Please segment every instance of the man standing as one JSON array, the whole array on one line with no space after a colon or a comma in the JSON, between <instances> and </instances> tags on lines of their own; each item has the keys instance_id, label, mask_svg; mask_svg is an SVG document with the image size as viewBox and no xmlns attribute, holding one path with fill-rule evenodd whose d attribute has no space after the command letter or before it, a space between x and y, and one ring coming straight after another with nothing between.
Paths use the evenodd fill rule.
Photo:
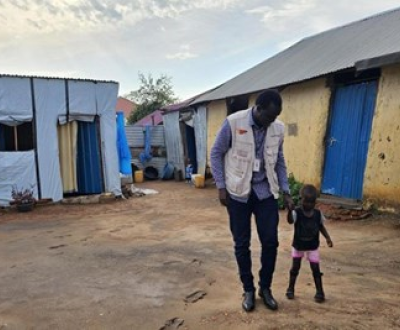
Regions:
<instances>
[{"instance_id":1,"label":"man standing","mask_svg":"<svg viewBox=\"0 0 400 330\"><path fill-rule=\"evenodd\" d=\"M271 288L272 279L276 261L278 244L278 225L279 221L278 202L279 191L283 191L285 206L289 209L294 209L294 205L290 195L285 162L283 152L284 124L276 119L282 109L282 98L276 90L266 90L258 96L255 106L248 109L239 111L227 117L220 130L211 151L211 168L219 193L219 197L221 204L227 207L237 263L244 292L242 306L247 313L255 308L255 289L253 281L251 253L250 249L251 231L251 217L254 213L259 238L261 245L261 268L259 272L259 295L269 309L275 310L279 307L272 295Z\"/></svg>"}]
</instances>

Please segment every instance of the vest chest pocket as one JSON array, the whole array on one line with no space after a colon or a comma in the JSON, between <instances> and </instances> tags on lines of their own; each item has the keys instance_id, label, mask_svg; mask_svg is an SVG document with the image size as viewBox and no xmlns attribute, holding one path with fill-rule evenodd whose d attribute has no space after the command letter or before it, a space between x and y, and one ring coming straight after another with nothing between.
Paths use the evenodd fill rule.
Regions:
<instances>
[{"instance_id":1,"label":"vest chest pocket","mask_svg":"<svg viewBox=\"0 0 400 330\"><path fill-rule=\"evenodd\" d=\"M277 161L278 154L279 150L280 138L279 136L270 136L266 141L266 149L265 154L264 156L268 163L274 165Z\"/></svg>"},{"instance_id":2,"label":"vest chest pocket","mask_svg":"<svg viewBox=\"0 0 400 330\"><path fill-rule=\"evenodd\" d=\"M226 170L230 173L236 177L240 178L244 178L248 170L251 163L250 159L246 157L241 156L238 151L238 154L232 156L232 160L230 164L231 166Z\"/></svg>"},{"instance_id":3,"label":"vest chest pocket","mask_svg":"<svg viewBox=\"0 0 400 330\"><path fill-rule=\"evenodd\" d=\"M225 169L226 173L226 183L234 193L241 193L244 188L244 186L246 179L247 174L248 176L248 171L251 165L251 161L247 158L237 155L233 155L231 159L230 166Z\"/></svg>"},{"instance_id":4,"label":"vest chest pocket","mask_svg":"<svg viewBox=\"0 0 400 330\"><path fill-rule=\"evenodd\" d=\"M265 154L265 158L267 159L268 164L272 165L276 164L278 156L279 149L274 150L270 149L267 149Z\"/></svg>"}]
</instances>

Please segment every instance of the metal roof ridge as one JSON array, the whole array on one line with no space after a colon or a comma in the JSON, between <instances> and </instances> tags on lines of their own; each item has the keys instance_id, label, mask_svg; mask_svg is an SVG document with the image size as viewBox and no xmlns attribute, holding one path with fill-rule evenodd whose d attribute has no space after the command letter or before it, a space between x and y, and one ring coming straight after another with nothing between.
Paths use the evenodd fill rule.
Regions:
<instances>
[{"instance_id":1,"label":"metal roof ridge","mask_svg":"<svg viewBox=\"0 0 400 330\"><path fill-rule=\"evenodd\" d=\"M22 78L45 79L64 80L85 81L96 83L111 83L120 84L116 81L110 80L105 80L84 78L80 78L60 77L43 76L35 75L26 75L12 74L8 74L0 73L0 78L3 77Z\"/></svg>"}]
</instances>

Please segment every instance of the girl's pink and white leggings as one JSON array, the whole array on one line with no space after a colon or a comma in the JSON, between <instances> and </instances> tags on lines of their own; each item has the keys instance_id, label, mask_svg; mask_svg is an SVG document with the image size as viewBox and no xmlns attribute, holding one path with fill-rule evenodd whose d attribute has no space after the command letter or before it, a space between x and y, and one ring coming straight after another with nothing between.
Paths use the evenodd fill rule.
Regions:
<instances>
[{"instance_id":1,"label":"girl's pink and white leggings","mask_svg":"<svg viewBox=\"0 0 400 330\"><path fill-rule=\"evenodd\" d=\"M308 251L299 251L292 247L292 257L295 258L302 258L305 256L307 257L308 261L314 263L318 263L320 262L320 258L319 249Z\"/></svg>"}]
</instances>

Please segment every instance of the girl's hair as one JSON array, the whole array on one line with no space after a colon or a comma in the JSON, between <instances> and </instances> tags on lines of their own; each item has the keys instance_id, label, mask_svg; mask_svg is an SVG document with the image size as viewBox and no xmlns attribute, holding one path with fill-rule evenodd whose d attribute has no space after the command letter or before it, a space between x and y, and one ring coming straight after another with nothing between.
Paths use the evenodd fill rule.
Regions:
<instances>
[{"instance_id":1,"label":"girl's hair","mask_svg":"<svg viewBox=\"0 0 400 330\"><path fill-rule=\"evenodd\" d=\"M310 184L306 184L302 187L301 192L301 197L304 198L315 201L316 200L318 196L318 192L315 186L314 186Z\"/></svg>"}]
</instances>

